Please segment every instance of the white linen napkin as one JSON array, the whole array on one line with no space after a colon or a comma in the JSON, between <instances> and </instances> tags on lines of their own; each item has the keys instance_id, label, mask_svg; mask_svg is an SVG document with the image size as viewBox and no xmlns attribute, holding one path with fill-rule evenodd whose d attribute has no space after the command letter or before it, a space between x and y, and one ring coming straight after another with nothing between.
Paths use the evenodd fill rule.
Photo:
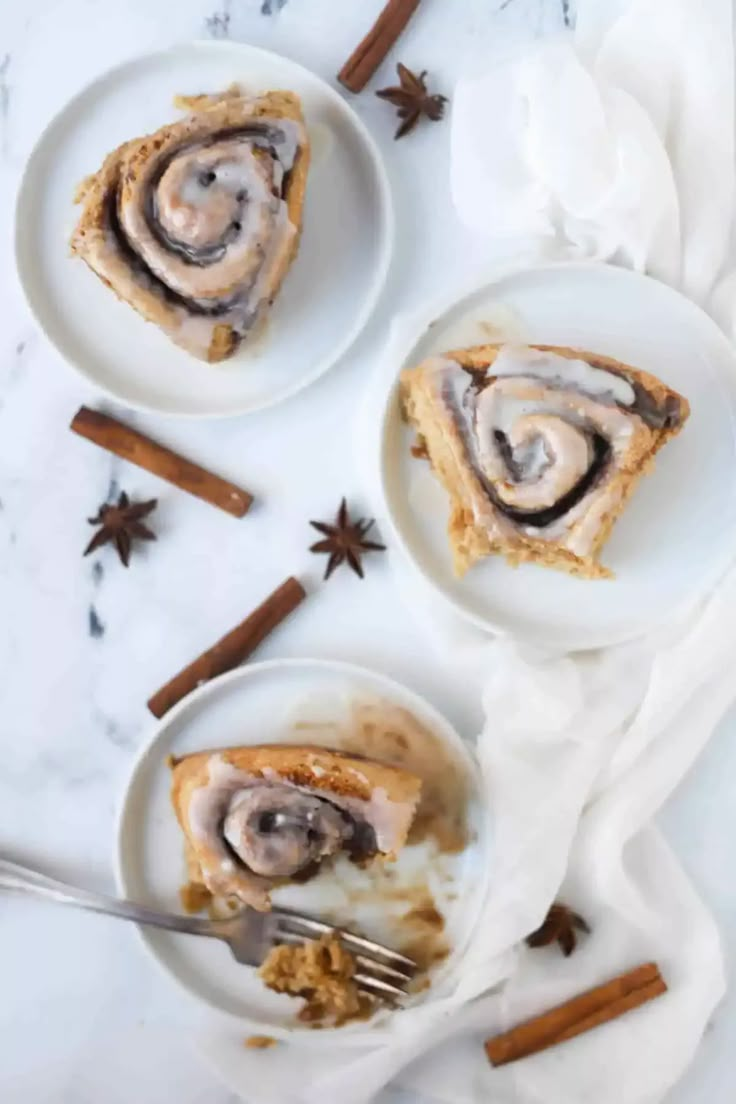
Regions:
<instances>
[{"instance_id":1,"label":"white linen napkin","mask_svg":"<svg viewBox=\"0 0 736 1104\"><path fill-rule=\"evenodd\" d=\"M688 618L646 639L585 655L547 656L508 640L494 640L458 621L404 562L397 562L404 595L447 661L449 677L465 678L468 690L482 696L486 722L476 746L494 822L494 872L483 915L454 992L444 1000L394 1016L388 1043L360 1051L333 1035L327 1072L322 1053L295 1045L266 1052L241 1051L243 1093L257 1083L258 1104L368 1104L392 1078L428 1099L457 1104L656 1104L688 1065L725 984L716 926L650 821L697 756L734 694L729 645L736 612L736 568ZM490 73L460 82L453 97L451 178L460 219L488 238L490 258L516 240L526 257L595 257L646 271L682 289L727 326L732 322L736 277L731 269L734 201L734 78L731 0L621 0L619 17L608 26L597 0L579 0L576 36L547 43ZM481 1040L651 957L657 960L669 985L669 994L606 1026L535 1057L496 1070L486 1062ZM523 943L557 897L583 914L593 929L570 960L555 948L531 951ZM370 401L380 404L387 378L378 374Z\"/></svg>"},{"instance_id":2,"label":"white linen napkin","mask_svg":"<svg viewBox=\"0 0 736 1104\"><path fill-rule=\"evenodd\" d=\"M453 96L451 178L453 199L462 222L490 239L521 238L534 243L539 255L582 256L613 261L650 274L678 288L731 327L734 321L734 201L736 174L734 155L734 65L732 0L622 0L623 12L607 31L600 30L609 6L596 0L579 0L575 37L547 40L515 61L458 83Z\"/></svg>"},{"instance_id":3,"label":"white linen napkin","mask_svg":"<svg viewBox=\"0 0 736 1104\"><path fill-rule=\"evenodd\" d=\"M715 925L655 829L645 826L699 752L734 693L729 644L736 611L736 571L691 619L657 638L584 655L555 657L524 653L511 641L488 641L441 608L405 564L398 563L405 595L451 658L450 676L469 677L466 662L472 655L476 672L484 672L483 705L488 720L477 747L494 822L494 863L491 889L454 993L443 1002L406 1011L391 1021L392 1037L377 1048L353 1048L348 1037L330 1036L329 1062L322 1049L292 1044L264 1052L243 1050L242 1035L228 1041L220 1031L204 1042L205 1049L236 1072L247 1101L249 1085L258 1085L257 1104L368 1104L392 1078L427 1100L466 1104L655 1104L687 1067L724 985L722 957ZM503 1068L490 1068L481 1045L485 1038L649 958L659 962L670 993L624 1018L550 1051ZM570 960L556 949L528 950L522 938L540 924L551 901L557 896L583 914L592 928Z\"/></svg>"}]
</instances>

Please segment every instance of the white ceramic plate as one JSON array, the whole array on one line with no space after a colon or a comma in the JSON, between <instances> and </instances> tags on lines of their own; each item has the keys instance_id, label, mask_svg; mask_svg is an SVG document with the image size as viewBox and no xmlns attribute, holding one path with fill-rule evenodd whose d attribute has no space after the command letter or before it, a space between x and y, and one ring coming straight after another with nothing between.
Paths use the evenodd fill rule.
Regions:
<instances>
[{"instance_id":1,"label":"white ceramic plate","mask_svg":"<svg viewBox=\"0 0 736 1104\"><path fill-rule=\"evenodd\" d=\"M408 711L434 738L433 753L459 773L468 789L467 819L472 841L458 854L444 854L427 840L404 848L395 864L375 863L362 870L343 858L306 884L281 887L272 894L274 902L365 931L367 935L398 948L419 932L402 917L430 893L446 924L440 938L448 940L449 956L433 970L431 986L418 1000L434 1000L448 984L470 936L485 892L489 869L487 815L477 788L477 773L465 745L447 721L420 698L398 684L362 668L322 661L289 660L250 665L212 682L186 699L163 720L138 758L127 788L119 824L117 866L119 887L126 897L180 912L178 890L185 879L182 836L169 801L170 775L165 758L208 748L257 743L292 742L340 746L343 735L351 730L351 708L357 703L380 703ZM244 1028L280 1038L297 1031L304 1040L318 1042L331 1033L309 1031L297 1022L298 1001L266 990L252 969L236 964L225 946L214 941L141 928L142 941L167 973L194 995L222 1013L245 1020ZM379 1013L367 1024L351 1024L340 1030L358 1041L367 1035L374 1041L383 1018ZM295 722L308 725L308 729L295 729Z\"/></svg>"},{"instance_id":2,"label":"white ceramic plate","mask_svg":"<svg viewBox=\"0 0 736 1104\"><path fill-rule=\"evenodd\" d=\"M509 273L458 300L397 324L385 364L387 402L381 427L381 476L388 512L398 540L416 568L458 612L484 629L528 637L537 643L567 650L603 646L631 638L659 624L704 593L730 562L736 549L736 357L725 337L705 313L669 287L627 270L597 264L563 264ZM507 339L574 346L610 355L655 374L689 399L692 413L682 433L659 453L653 473L643 479L606 546L601 559L616 572L615 580L585 581L534 565L511 568L498 556L474 566L461 581L454 576L446 533L448 499L426 463L411 457L412 434L401 421L395 380L399 371L429 354L463 346Z\"/></svg>"},{"instance_id":3,"label":"white ceramic plate","mask_svg":"<svg viewBox=\"0 0 736 1104\"><path fill-rule=\"evenodd\" d=\"M393 239L393 217L389 188L379 154L369 134L345 101L321 79L284 57L240 43L201 42L148 55L111 70L81 92L48 125L29 160L20 189L16 218L16 258L21 281L35 318L64 358L98 388L130 406L175 415L210 417L240 414L269 406L297 392L327 370L351 344L367 320L385 281ZM123 141L146 133L179 116L171 104L174 94L223 89L235 80L255 90L287 88L301 95L313 148L300 249L262 333L223 364L209 365L193 358L106 289L81 260L69 257L68 241L78 215L72 199L79 180L98 168L106 154Z\"/></svg>"}]
</instances>

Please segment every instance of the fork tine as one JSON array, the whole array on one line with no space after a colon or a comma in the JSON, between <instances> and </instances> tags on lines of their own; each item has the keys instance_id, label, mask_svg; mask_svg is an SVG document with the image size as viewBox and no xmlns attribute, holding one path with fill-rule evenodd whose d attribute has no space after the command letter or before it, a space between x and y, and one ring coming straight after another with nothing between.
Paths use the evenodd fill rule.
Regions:
<instances>
[{"instance_id":1,"label":"fork tine","mask_svg":"<svg viewBox=\"0 0 736 1104\"><path fill-rule=\"evenodd\" d=\"M340 938L349 950L376 961L386 960L384 963L412 977L418 968L416 962L402 954L365 938L346 931L340 930Z\"/></svg>"},{"instance_id":2,"label":"fork tine","mask_svg":"<svg viewBox=\"0 0 736 1104\"><path fill-rule=\"evenodd\" d=\"M363 973L356 973L353 978L360 988L365 990L375 995L391 1001L399 1001L407 998L407 993L402 989L396 987L387 982Z\"/></svg>"},{"instance_id":3,"label":"fork tine","mask_svg":"<svg viewBox=\"0 0 736 1104\"><path fill-rule=\"evenodd\" d=\"M411 959L380 944L324 922L283 910L279 910L276 938L283 930L299 935L304 939L317 938L323 934L336 933L347 948L356 954L391 967L411 977L417 971L417 964Z\"/></svg>"},{"instance_id":4,"label":"fork tine","mask_svg":"<svg viewBox=\"0 0 736 1104\"><path fill-rule=\"evenodd\" d=\"M355 955L355 962L361 971L370 973L375 976L388 982L392 982L400 986L404 985L412 980L412 976L402 972L375 959L368 958L362 955Z\"/></svg>"},{"instance_id":5,"label":"fork tine","mask_svg":"<svg viewBox=\"0 0 736 1104\"><path fill-rule=\"evenodd\" d=\"M295 945L302 945L305 941L305 936L293 931L285 930L279 930L274 936L273 941L274 945L286 944Z\"/></svg>"},{"instance_id":6,"label":"fork tine","mask_svg":"<svg viewBox=\"0 0 736 1104\"><path fill-rule=\"evenodd\" d=\"M361 988L373 987L372 991L377 991L381 994L393 997L408 995L404 986L411 982L412 978L384 964L372 959L368 959L363 956L356 956L356 964L359 968L354 977ZM294 932L283 932L279 937L279 941L291 945L301 945L304 941L303 937Z\"/></svg>"},{"instance_id":7,"label":"fork tine","mask_svg":"<svg viewBox=\"0 0 736 1104\"><path fill-rule=\"evenodd\" d=\"M279 910L278 914L274 911L271 915L276 917L278 921L277 930L287 930L294 931L306 938L317 938L322 935L331 933L336 930L334 926L318 920L295 913Z\"/></svg>"}]
</instances>

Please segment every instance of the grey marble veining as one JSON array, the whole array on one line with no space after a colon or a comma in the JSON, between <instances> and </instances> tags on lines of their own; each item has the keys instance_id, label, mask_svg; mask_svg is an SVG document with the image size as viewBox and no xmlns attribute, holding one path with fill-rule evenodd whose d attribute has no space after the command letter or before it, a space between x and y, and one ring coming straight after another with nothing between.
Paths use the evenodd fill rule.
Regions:
<instances>
[{"instance_id":1,"label":"grey marble veining","mask_svg":"<svg viewBox=\"0 0 736 1104\"><path fill-rule=\"evenodd\" d=\"M219 39L229 38L231 17L230 6L230 0L223 0L223 6L205 19L205 25L207 32L212 38Z\"/></svg>"},{"instance_id":2,"label":"grey marble veining","mask_svg":"<svg viewBox=\"0 0 736 1104\"><path fill-rule=\"evenodd\" d=\"M89 608L89 635L94 639L101 639L105 633L105 626L100 617L94 604L91 604Z\"/></svg>"},{"instance_id":3,"label":"grey marble veining","mask_svg":"<svg viewBox=\"0 0 736 1104\"><path fill-rule=\"evenodd\" d=\"M7 52L0 60L0 151L4 156L8 151L9 138L8 134L10 99L10 89L8 78L11 60L11 55Z\"/></svg>"}]
</instances>

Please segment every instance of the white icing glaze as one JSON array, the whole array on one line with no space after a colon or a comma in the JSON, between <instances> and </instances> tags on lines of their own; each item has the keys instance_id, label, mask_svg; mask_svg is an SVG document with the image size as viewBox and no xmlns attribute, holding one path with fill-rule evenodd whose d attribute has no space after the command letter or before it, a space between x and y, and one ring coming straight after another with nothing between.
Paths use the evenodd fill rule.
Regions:
<instances>
[{"instance_id":1,"label":"white icing glaze","mask_svg":"<svg viewBox=\"0 0 736 1104\"><path fill-rule=\"evenodd\" d=\"M544 415L528 415L526 428L520 424L513 428L509 436L510 442L521 471L528 482L533 482L542 478L545 471L554 458L555 448L549 432L545 436L540 432L536 432L537 427L534 423L544 418Z\"/></svg>"},{"instance_id":2,"label":"white icing glaze","mask_svg":"<svg viewBox=\"0 0 736 1104\"><path fill-rule=\"evenodd\" d=\"M276 122L281 133L282 137L277 146L277 159L285 172L290 171L294 164L300 147L304 139L304 131L302 125L293 119L282 118L276 121L272 120L265 120L270 123Z\"/></svg>"},{"instance_id":3,"label":"white icing glaze","mask_svg":"<svg viewBox=\"0 0 736 1104\"><path fill-rule=\"evenodd\" d=\"M590 441L590 426L607 439L615 454L621 451L631 434L631 417L614 406L605 406L576 391L565 392L557 388L550 389L535 379L506 376L481 392L477 402L474 435L478 467L496 489L501 500L518 508L532 510L551 506L575 486L584 475L592 460ZM547 459L547 465L538 462L532 470L524 469L516 450L536 440ZM506 462L494 437L495 429L503 433L521 470L517 479L511 478Z\"/></svg>"},{"instance_id":4,"label":"white icing glaze","mask_svg":"<svg viewBox=\"0 0 736 1104\"><path fill-rule=\"evenodd\" d=\"M372 788L368 799L339 794L317 787L298 785L285 778L274 769L265 768L260 776L236 768L219 754L213 754L208 761L208 779L206 784L195 789L190 796L187 816L192 837L218 849L218 863L228 855L220 841L223 799L229 808L236 802L238 793L250 789L263 786L264 782L292 789L306 795L326 801L349 814L357 822L365 822L373 828L378 848L381 852L390 853L398 847L398 842L403 836L413 813L413 803L392 801L383 787ZM309 765L317 778L318 759L314 758ZM356 770L355 776L367 784L366 777Z\"/></svg>"},{"instance_id":5,"label":"white icing glaze","mask_svg":"<svg viewBox=\"0 0 736 1104\"><path fill-rule=\"evenodd\" d=\"M204 302L228 297L241 286L249 289L262 265L262 258L273 232L283 239L283 219L279 216L286 208L285 202L272 193L271 160L256 156L251 147L243 141L225 140L201 150L196 146L172 160L155 189L156 215L163 230L184 246L197 250L222 248L222 259L203 264L193 263L159 240L150 227L143 203L131 202L121 205L120 218L124 230L149 269L168 287L187 298ZM219 172L221 163L226 157L232 165L228 180L220 180L219 174L208 188L199 188L196 203L185 198L196 190L202 172ZM248 197L240 203L235 197L243 190Z\"/></svg>"},{"instance_id":6,"label":"white icing glaze","mask_svg":"<svg viewBox=\"0 0 736 1104\"><path fill-rule=\"evenodd\" d=\"M616 374L596 367L583 360L569 358L553 352L515 345L505 345L499 351L493 363L489 366L487 374L494 377L511 376L531 376L567 387L575 387L592 396L604 397L609 396L618 403L628 406L635 402L635 392L629 381Z\"/></svg>"},{"instance_id":7,"label":"white icing glaze","mask_svg":"<svg viewBox=\"0 0 736 1104\"><path fill-rule=\"evenodd\" d=\"M469 463L494 490L497 500L521 510L534 511L551 507L580 482L592 462L592 433L604 437L611 451L611 459L589 490L564 516L543 527L511 519L495 507L482 483L468 483L468 495L476 523L484 527L492 539L519 531L535 538L558 542L581 557L590 554L604 515L614 507L619 492L609 486L618 460L628 451L634 430L643 425L638 415L620 408L635 402L634 389L627 380L581 361L531 349L505 346L485 374L489 382L478 392L472 386L472 375L451 358L434 357L425 362L424 371L433 382L436 399L448 408L468 455L459 458L460 471ZM446 443L455 452L458 446L452 438ZM497 430L504 436L504 448L496 437Z\"/></svg>"},{"instance_id":8,"label":"white icing glaze","mask_svg":"<svg viewBox=\"0 0 736 1104\"><path fill-rule=\"evenodd\" d=\"M551 413L537 413L518 418L509 429L508 441L520 471L518 481L510 481L506 476L506 466L497 447L488 447L487 436L480 437L478 454L486 475L493 482L499 496L504 502L519 508L529 510L539 509L554 504L577 484L590 466L590 449L587 438L578 427ZM526 451L532 448L534 459L532 466L525 464Z\"/></svg>"},{"instance_id":9,"label":"white icing glaze","mask_svg":"<svg viewBox=\"0 0 736 1104\"><path fill-rule=\"evenodd\" d=\"M293 247L297 231L289 219L287 202L280 195L284 175L292 168L306 131L297 120L262 118L258 121L269 129L269 137L233 135L208 144L185 145L171 159L154 188L153 214L168 242L152 232L146 211L147 179L155 174L156 162L154 158L129 200L119 204L118 214L122 230L152 276L141 267L131 266L126 273L116 272L116 284L124 298L134 298L136 286L160 292L154 276L179 296L203 308L230 306L209 314L189 309L186 302L172 308L176 321L167 328L177 342L206 358L216 326L225 324L242 336L252 328L268 304ZM118 256L120 248L113 231L106 232L104 250ZM194 257L201 253L205 263L193 263L178 250L191 250Z\"/></svg>"}]
</instances>

